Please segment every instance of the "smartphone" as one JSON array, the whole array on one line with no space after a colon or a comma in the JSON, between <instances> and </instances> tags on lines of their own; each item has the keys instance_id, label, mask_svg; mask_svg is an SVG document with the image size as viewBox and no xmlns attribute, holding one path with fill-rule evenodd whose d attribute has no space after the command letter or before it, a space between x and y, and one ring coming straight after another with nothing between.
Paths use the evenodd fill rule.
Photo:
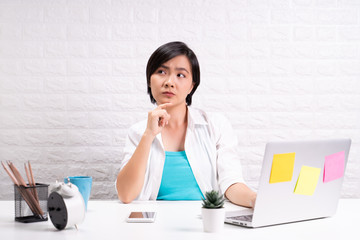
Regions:
<instances>
[{"instance_id":1,"label":"smartphone","mask_svg":"<svg viewBox=\"0 0 360 240\"><path fill-rule=\"evenodd\" d=\"M155 221L156 213L157 212L131 212L127 219L126 220L127 222L136 223L152 223Z\"/></svg>"}]
</instances>

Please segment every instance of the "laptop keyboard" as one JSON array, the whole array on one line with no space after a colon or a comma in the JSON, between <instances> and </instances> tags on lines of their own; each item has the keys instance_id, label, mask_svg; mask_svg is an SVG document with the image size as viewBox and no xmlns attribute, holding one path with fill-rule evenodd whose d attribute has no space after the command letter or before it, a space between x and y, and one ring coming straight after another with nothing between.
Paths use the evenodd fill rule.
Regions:
<instances>
[{"instance_id":1,"label":"laptop keyboard","mask_svg":"<svg viewBox=\"0 0 360 240\"><path fill-rule=\"evenodd\" d=\"M243 216L238 216L228 217L228 219L243 221L246 221L251 222L252 220L253 215L241 215Z\"/></svg>"}]
</instances>

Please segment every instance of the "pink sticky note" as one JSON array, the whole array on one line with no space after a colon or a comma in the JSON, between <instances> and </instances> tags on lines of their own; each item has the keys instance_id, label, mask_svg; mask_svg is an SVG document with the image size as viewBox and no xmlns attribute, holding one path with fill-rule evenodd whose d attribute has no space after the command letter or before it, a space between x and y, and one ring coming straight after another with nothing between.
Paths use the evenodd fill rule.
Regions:
<instances>
[{"instance_id":1,"label":"pink sticky note","mask_svg":"<svg viewBox=\"0 0 360 240\"><path fill-rule=\"evenodd\" d=\"M345 152L343 151L331 155L325 156L325 160L323 178L323 182L329 182L342 177L344 173L345 157Z\"/></svg>"}]
</instances>

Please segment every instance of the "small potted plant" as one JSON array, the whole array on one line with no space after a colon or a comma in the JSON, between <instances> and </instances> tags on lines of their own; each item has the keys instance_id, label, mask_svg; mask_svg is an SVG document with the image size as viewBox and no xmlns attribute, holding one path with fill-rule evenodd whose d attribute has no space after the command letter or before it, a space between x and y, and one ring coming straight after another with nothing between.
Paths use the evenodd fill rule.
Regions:
<instances>
[{"instance_id":1,"label":"small potted plant","mask_svg":"<svg viewBox=\"0 0 360 240\"><path fill-rule=\"evenodd\" d=\"M224 224L225 214L225 208L223 207L224 203L225 200L223 195L218 192L218 191L213 190L205 193L205 199L201 199L203 200L202 207L202 215L204 231L207 232L215 232L219 231L223 228Z\"/></svg>"}]
</instances>

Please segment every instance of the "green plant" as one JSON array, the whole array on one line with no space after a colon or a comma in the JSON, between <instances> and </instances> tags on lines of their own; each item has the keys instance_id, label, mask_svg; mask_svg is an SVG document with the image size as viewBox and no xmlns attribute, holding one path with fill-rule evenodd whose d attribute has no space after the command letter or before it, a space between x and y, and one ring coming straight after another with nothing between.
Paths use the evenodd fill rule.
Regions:
<instances>
[{"instance_id":1,"label":"green plant","mask_svg":"<svg viewBox=\"0 0 360 240\"><path fill-rule=\"evenodd\" d=\"M213 191L207 192L205 194L205 199L202 199L203 203L202 204L203 208L211 208L209 209L222 208L224 204L224 202L225 200L223 195L218 192L219 191L211 190Z\"/></svg>"}]
</instances>

